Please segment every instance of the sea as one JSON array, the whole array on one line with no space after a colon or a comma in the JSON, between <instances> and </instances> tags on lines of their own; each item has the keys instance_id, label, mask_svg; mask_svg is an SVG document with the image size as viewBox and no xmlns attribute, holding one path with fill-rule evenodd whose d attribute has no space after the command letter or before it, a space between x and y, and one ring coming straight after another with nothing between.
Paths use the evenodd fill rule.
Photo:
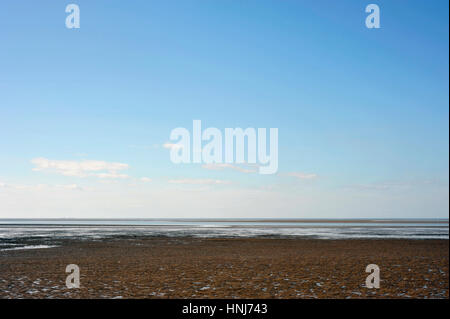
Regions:
<instances>
[{"instance_id":1,"label":"sea","mask_svg":"<svg viewBox=\"0 0 450 319\"><path fill-rule=\"evenodd\" d=\"M271 237L276 238L332 239L336 240L345 239L449 239L449 219L443 219L327 219L0 219L0 251L31 249L43 249L58 246L65 240L109 240L117 238L161 237L231 238Z\"/></svg>"}]
</instances>

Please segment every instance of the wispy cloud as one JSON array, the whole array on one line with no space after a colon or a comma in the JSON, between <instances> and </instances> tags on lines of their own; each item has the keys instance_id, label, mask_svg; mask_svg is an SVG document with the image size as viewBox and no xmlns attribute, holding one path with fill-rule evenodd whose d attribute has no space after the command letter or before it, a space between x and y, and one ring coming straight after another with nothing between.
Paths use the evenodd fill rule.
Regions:
<instances>
[{"instance_id":1,"label":"wispy cloud","mask_svg":"<svg viewBox=\"0 0 450 319\"><path fill-rule=\"evenodd\" d=\"M317 174L310 173L298 172L288 172L290 173L285 173L281 175L289 176L304 180L309 180L314 179L318 177Z\"/></svg>"},{"instance_id":2,"label":"wispy cloud","mask_svg":"<svg viewBox=\"0 0 450 319\"><path fill-rule=\"evenodd\" d=\"M133 145L128 145L129 148L140 150L147 150L156 149L160 147L160 145L159 144L145 145L139 145L131 144Z\"/></svg>"},{"instance_id":3,"label":"wispy cloud","mask_svg":"<svg viewBox=\"0 0 450 319\"><path fill-rule=\"evenodd\" d=\"M212 179L176 179L174 180L169 180L169 183L174 184L182 184L201 185L210 185L227 184L231 184L231 181Z\"/></svg>"},{"instance_id":4,"label":"wispy cloud","mask_svg":"<svg viewBox=\"0 0 450 319\"><path fill-rule=\"evenodd\" d=\"M396 181L383 181L364 184L357 184L347 185L342 188L345 189L356 190L363 191L385 191L402 190L406 190L415 188L434 187L444 187L449 185L442 180L432 179L424 179L422 180L418 180Z\"/></svg>"},{"instance_id":5,"label":"wispy cloud","mask_svg":"<svg viewBox=\"0 0 450 319\"><path fill-rule=\"evenodd\" d=\"M92 174L92 176L96 176L100 178L110 178L114 179L119 178L126 178L130 177L126 174L122 174L115 172L111 172L107 173L104 173Z\"/></svg>"},{"instance_id":6,"label":"wispy cloud","mask_svg":"<svg viewBox=\"0 0 450 319\"><path fill-rule=\"evenodd\" d=\"M70 190L82 190L84 189L80 186L76 184L71 184L67 185L56 185L56 187Z\"/></svg>"},{"instance_id":7,"label":"wispy cloud","mask_svg":"<svg viewBox=\"0 0 450 319\"><path fill-rule=\"evenodd\" d=\"M84 189L80 186L76 184L58 184L54 185L50 184L13 184L0 182L0 188L5 188L13 190L44 190L51 189L49 190L55 189L70 190L82 190Z\"/></svg>"},{"instance_id":8,"label":"wispy cloud","mask_svg":"<svg viewBox=\"0 0 450 319\"><path fill-rule=\"evenodd\" d=\"M180 144L166 143L162 145L164 146L163 147L167 149L180 149L184 147Z\"/></svg>"},{"instance_id":9,"label":"wispy cloud","mask_svg":"<svg viewBox=\"0 0 450 319\"><path fill-rule=\"evenodd\" d=\"M230 169L244 173L255 173L258 171L254 168L249 167L251 165L246 165L247 167L245 167L234 165L227 163L212 163L210 164L205 164L201 166L204 168L210 170L219 170Z\"/></svg>"},{"instance_id":10,"label":"wispy cloud","mask_svg":"<svg viewBox=\"0 0 450 319\"><path fill-rule=\"evenodd\" d=\"M43 158L35 158L30 161L35 165L32 171L41 171L59 174L66 176L83 177L94 176L100 178L127 178L130 176L118 172L120 171L128 169L129 165L122 163L91 160L76 161L54 160Z\"/></svg>"}]
</instances>

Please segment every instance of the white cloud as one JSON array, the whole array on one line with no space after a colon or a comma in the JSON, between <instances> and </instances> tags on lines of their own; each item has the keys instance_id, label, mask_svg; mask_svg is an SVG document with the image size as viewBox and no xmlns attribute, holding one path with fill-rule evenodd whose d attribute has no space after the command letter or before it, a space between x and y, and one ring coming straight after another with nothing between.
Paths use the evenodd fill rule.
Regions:
<instances>
[{"instance_id":1,"label":"white cloud","mask_svg":"<svg viewBox=\"0 0 450 319\"><path fill-rule=\"evenodd\" d=\"M219 170L230 169L245 173L256 173L257 171L256 169L250 168L245 168L240 166L234 165L227 163L212 163L210 164L206 164L201 166L204 168L210 170Z\"/></svg>"},{"instance_id":2,"label":"white cloud","mask_svg":"<svg viewBox=\"0 0 450 319\"><path fill-rule=\"evenodd\" d=\"M178 179L174 180L169 180L169 183L174 184L183 184L202 185L211 185L224 184L228 184L232 183L230 181L211 179Z\"/></svg>"},{"instance_id":3,"label":"white cloud","mask_svg":"<svg viewBox=\"0 0 450 319\"><path fill-rule=\"evenodd\" d=\"M312 173L294 172L289 172L291 173L286 173L285 175L293 177L300 179L313 179L317 178L317 175Z\"/></svg>"},{"instance_id":4,"label":"white cloud","mask_svg":"<svg viewBox=\"0 0 450 319\"><path fill-rule=\"evenodd\" d=\"M145 182L150 182L153 180L147 177L142 177L141 176L140 181Z\"/></svg>"},{"instance_id":5,"label":"white cloud","mask_svg":"<svg viewBox=\"0 0 450 319\"><path fill-rule=\"evenodd\" d=\"M128 169L129 165L124 163L110 162L91 160L73 161L55 160L51 160L44 158L36 158L31 160L31 161L35 166L32 171L38 171L51 172L67 176L83 177L94 176L101 178L128 178L128 175L119 173L117 171Z\"/></svg>"}]
</instances>

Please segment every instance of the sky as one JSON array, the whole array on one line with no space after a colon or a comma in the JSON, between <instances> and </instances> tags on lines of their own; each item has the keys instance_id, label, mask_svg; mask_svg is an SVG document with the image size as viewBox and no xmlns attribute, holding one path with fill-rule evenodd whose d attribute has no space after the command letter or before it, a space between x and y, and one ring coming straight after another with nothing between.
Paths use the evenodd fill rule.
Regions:
<instances>
[{"instance_id":1,"label":"sky","mask_svg":"<svg viewBox=\"0 0 450 319\"><path fill-rule=\"evenodd\" d=\"M116 0L26 1L7 0L0 4L0 218L165 218L170 217L271 218L449 218L449 1L400 0L392 1L209 0L121 1ZM253 165L237 164L224 165L174 164L170 159L170 131L180 126L192 131L193 120L201 120L203 128L278 128L278 172L270 175L258 175ZM381 29L366 29L366 6L371 3L379 5ZM66 7L71 2L80 7L80 29L66 29Z\"/></svg>"}]
</instances>

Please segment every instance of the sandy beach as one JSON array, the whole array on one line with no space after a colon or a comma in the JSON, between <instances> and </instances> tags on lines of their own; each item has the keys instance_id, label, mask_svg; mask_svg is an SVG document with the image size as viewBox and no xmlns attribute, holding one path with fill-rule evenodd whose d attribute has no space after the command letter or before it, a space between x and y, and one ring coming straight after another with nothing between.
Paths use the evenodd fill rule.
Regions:
<instances>
[{"instance_id":1,"label":"sandy beach","mask_svg":"<svg viewBox=\"0 0 450 319\"><path fill-rule=\"evenodd\" d=\"M449 240L334 240L251 238L242 239L154 238L117 238L105 241L86 241L66 240L60 247L42 249L0 251L0 298L6 298L449 298ZM369 289L364 285L367 274L365 270L368 264L376 264L380 267L381 280L379 289ZM68 289L65 284L66 276L65 269L68 264L79 265L81 286L77 289Z\"/></svg>"}]
</instances>

